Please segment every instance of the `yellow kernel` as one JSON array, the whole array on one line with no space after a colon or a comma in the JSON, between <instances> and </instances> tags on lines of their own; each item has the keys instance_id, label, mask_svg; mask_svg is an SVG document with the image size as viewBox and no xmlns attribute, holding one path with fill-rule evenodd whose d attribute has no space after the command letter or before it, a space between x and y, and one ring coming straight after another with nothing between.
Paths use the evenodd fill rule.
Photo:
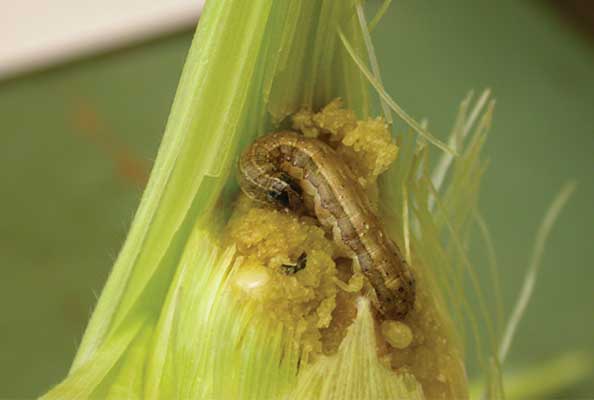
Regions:
<instances>
[{"instance_id":1,"label":"yellow kernel","mask_svg":"<svg viewBox=\"0 0 594 400\"><path fill-rule=\"evenodd\" d=\"M413 335L412 331L409 326L402 322L389 320L383 322L381 326L381 331L384 337L389 344L393 347L399 349L404 349L408 347L411 343L413 339Z\"/></svg>"}]
</instances>

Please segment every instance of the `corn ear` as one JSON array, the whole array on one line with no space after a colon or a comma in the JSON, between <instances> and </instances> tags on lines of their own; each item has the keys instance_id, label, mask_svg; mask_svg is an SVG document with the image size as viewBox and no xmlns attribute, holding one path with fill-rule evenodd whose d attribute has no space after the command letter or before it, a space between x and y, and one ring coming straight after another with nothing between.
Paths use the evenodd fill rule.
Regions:
<instances>
[{"instance_id":1,"label":"corn ear","mask_svg":"<svg viewBox=\"0 0 594 400\"><path fill-rule=\"evenodd\" d=\"M361 118L367 118L382 108L371 94L371 85L379 92L384 106L399 112L400 108L383 90L380 80L361 69L369 56L366 42L368 33L362 30L359 0L309 0L273 1L215 0L207 3L188 56L162 142L146 189L127 238L94 311L68 376L42 398L48 399L107 398L155 399L160 398L266 399L271 398L381 398L422 399L424 389L411 373L396 375L375 354L373 323L367 302L359 302L357 320L350 326L337 354L323 357L312 365L300 366L300 348L293 333L234 296L228 278L240 266L234 245L221 242L221 233L230 215L237 185L233 175L239 151L257 136L286 125L286 117L304 107L315 111L338 96ZM427 161L427 147L410 132L401 132L404 137L398 163L386 174L382 186L386 214L393 213L392 233L401 242L406 241L410 262L422 264L428 277L440 266L453 271L452 261L442 262L450 256L439 240L445 226L450 226L453 236L464 235L469 210L474 208L482 167L478 154L484 140L484 131L478 130L462 160L453 162L456 172L441 204L438 200L440 189L433 186ZM460 353L454 345L451 355L459 371L452 393L465 397L465 381ZM431 142L449 150L406 114L404 119ZM430 303L444 317L444 302L435 283ZM457 218L452 223L448 216L455 210ZM452 282L441 285L451 289Z\"/></svg>"}]
</instances>

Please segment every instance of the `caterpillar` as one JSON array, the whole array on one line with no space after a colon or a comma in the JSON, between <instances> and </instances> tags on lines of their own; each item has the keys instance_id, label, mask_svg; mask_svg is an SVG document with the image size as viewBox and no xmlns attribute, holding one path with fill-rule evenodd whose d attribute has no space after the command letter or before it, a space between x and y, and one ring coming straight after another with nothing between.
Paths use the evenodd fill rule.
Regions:
<instances>
[{"instance_id":1,"label":"caterpillar","mask_svg":"<svg viewBox=\"0 0 594 400\"><path fill-rule=\"evenodd\" d=\"M349 168L335 151L321 140L305 137L293 131L282 131L266 135L255 140L242 154L239 161L239 184L244 193L252 199L297 212L305 210L315 215L321 225L332 232L333 240L357 263L375 291L377 300L376 308L387 319L402 320L415 305L415 277L396 244L387 236L377 216L373 213L367 196Z\"/></svg>"}]
</instances>

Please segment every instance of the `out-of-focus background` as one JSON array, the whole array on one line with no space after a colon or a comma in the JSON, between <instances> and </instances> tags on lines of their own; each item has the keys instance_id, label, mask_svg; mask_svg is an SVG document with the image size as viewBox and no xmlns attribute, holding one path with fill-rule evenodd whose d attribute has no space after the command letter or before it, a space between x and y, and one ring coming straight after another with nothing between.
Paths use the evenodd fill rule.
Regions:
<instances>
[{"instance_id":1,"label":"out-of-focus background","mask_svg":"<svg viewBox=\"0 0 594 400\"><path fill-rule=\"evenodd\" d=\"M89 316L125 236L157 150L201 5L198 1L163 2L144 0L106 1L92 7L68 0L45 2L0 0L0 357L0 398L33 398L65 376ZM492 162L485 176L480 205L495 238L507 314L520 288L537 228L549 203L566 180L576 178L579 187L549 239L535 294L512 348L506 370L511 371L545 364L549 360L572 351L594 358L593 268L594 250L594 21L588 1L459 0L444 2L396 0L374 34L387 90L416 118L429 118L431 130L442 137L448 132L460 101L470 89L491 88L497 101L494 125L484 152ZM549 394L551 398L594 398L594 376ZM476 253L477 269L486 278L485 254ZM477 376L472 363L468 374Z\"/></svg>"}]
</instances>

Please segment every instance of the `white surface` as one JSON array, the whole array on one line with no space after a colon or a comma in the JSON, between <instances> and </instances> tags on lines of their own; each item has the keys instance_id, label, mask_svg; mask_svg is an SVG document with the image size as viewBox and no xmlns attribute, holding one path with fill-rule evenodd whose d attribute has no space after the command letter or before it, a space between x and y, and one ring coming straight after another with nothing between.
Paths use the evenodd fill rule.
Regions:
<instances>
[{"instance_id":1,"label":"white surface","mask_svg":"<svg viewBox=\"0 0 594 400\"><path fill-rule=\"evenodd\" d=\"M0 78L59 63L78 57L117 47L191 26L197 23L204 0L103 0L99 1L79 0L0 0Z\"/></svg>"}]
</instances>

